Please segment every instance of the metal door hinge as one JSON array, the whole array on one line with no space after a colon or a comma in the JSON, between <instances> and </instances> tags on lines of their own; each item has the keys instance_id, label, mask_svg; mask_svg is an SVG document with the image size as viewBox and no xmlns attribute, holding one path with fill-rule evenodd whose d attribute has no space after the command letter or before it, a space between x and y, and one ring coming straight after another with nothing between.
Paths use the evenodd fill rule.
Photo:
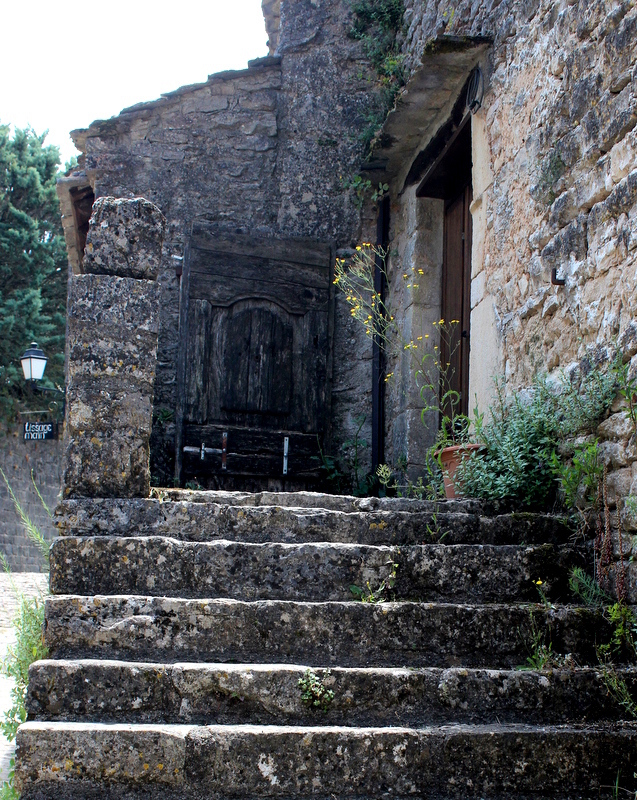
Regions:
<instances>
[{"instance_id":1,"label":"metal door hinge","mask_svg":"<svg viewBox=\"0 0 637 800\"><path fill-rule=\"evenodd\" d=\"M289 442L289 437L284 437L283 452L283 474L287 476L288 470L288 464Z\"/></svg>"}]
</instances>

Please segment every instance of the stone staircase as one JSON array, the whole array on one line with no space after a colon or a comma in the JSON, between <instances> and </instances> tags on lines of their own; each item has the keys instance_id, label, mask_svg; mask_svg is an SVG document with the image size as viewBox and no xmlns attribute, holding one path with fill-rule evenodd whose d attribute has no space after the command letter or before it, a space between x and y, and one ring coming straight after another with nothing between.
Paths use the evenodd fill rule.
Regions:
<instances>
[{"instance_id":1,"label":"stone staircase","mask_svg":"<svg viewBox=\"0 0 637 800\"><path fill-rule=\"evenodd\" d=\"M81 798L316 798L485 798L610 798L617 779L622 788L632 788L637 767L637 729L607 693L596 667L595 644L609 639L610 631L601 614L574 604L567 587L570 568L591 563L590 543L573 543L569 526L555 517L536 515L485 516L477 502L359 499L310 494L255 494L165 491L150 499L65 499L57 510L61 535L51 552L51 593L46 609L46 638L51 658L31 667L28 703L29 721L19 730L16 772L23 800ZM566 655L559 668L538 671L516 669L527 662L534 638L544 635L554 653ZM308 706L299 683L310 669L333 700ZM391 582L391 602L365 603L356 600L349 586L376 589ZM629 686L637 690L637 668L620 670ZM541 578L550 604L539 602L536 580Z\"/></svg>"}]
</instances>

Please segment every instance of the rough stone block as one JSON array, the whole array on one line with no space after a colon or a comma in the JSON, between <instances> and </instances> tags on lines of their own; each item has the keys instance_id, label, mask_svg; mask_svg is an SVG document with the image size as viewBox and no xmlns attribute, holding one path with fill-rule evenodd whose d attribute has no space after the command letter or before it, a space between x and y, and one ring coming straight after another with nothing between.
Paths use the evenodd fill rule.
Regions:
<instances>
[{"instance_id":1,"label":"rough stone block","mask_svg":"<svg viewBox=\"0 0 637 800\"><path fill-rule=\"evenodd\" d=\"M152 729L145 726L123 725L118 726L92 725L88 736L86 723L65 724L62 729L49 723L31 723L24 725L17 741L21 763L30 765L28 770L16 771L17 783L25 793L33 784L50 783L57 787L57 792L63 792L67 783L86 776L103 779L109 784L115 777L129 786L181 786L184 778L185 736L189 729L179 726L165 726Z\"/></svg>"},{"instance_id":2,"label":"rough stone block","mask_svg":"<svg viewBox=\"0 0 637 800\"><path fill-rule=\"evenodd\" d=\"M65 457L64 496L121 497L147 496L150 490L149 445L152 416L152 386L124 376L96 380L88 377L70 381L67 387L67 443Z\"/></svg>"},{"instance_id":3,"label":"rough stone block","mask_svg":"<svg viewBox=\"0 0 637 800\"><path fill-rule=\"evenodd\" d=\"M68 351L67 382L71 383L80 376L105 376L126 375L138 382L146 382L151 389L154 382L159 321L159 290L156 282L111 276L80 275L73 277L69 286L67 347Z\"/></svg>"},{"instance_id":4,"label":"rough stone block","mask_svg":"<svg viewBox=\"0 0 637 800\"><path fill-rule=\"evenodd\" d=\"M64 475L64 492L66 496L148 496L150 483L149 452L158 332L158 285L152 281L106 275L81 275L72 278L69 291L69 316L67 384L66 447Z\"/></svg>"},{"instance_id":5,"label":"rough stone block","mask_svg":"<svg viewBox=\"0 0 637 800\"><path fill-rule=\"evenodd\" d=\"M117 275L123 277L156 280L159 270L166 220L157 206L142 198L127 199L108 197L101 197L94 203L82 266L84 273Z\"/></svg>"},{"instance_id":6,"label":"rough stone block","mask_svg":"<svg viewBox=\"0 0 637 800\"><path fill-rule=\"evenodd\" d=\"M587 247L587 223L585 217L580 215L557 234L543 249L541 255L544 266L547 270L567 264L572 256L576 262L586 259Z\"/></svg>"},{"instance_id":7,"label":"rough stone block","mask_svg":"<svg viewBox=\"0 0 637 800\"><path fill-rule=\"evenodd\" d=\"M268 724L313 725L318 722L317 710L303 703L298 683L306 668L301 665L272 665L131 663L89 659L80 661L46 660L37 662L29 669L28 718L65 721L90 719L94 722L129 723L249 724L256 719ZM522 717L527 724L563 723L586 715L586 720L622 719L620 706L608 697L597 668L558 668L540 673L523 670L471 670L464 668L336 668L322 680L335 694L327 710L319 712L323 725L382 725L390 718L414 726L453 722L476 723L513 723ZM632 691L637 690L637 668L618 669Z\"/></svg>"}]
</instances>

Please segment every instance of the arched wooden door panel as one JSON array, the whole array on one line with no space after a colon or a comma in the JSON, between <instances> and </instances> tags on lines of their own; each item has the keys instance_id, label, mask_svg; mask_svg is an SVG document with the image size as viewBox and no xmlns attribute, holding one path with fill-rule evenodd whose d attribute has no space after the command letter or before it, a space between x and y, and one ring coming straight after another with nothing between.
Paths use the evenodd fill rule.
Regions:
<instances>
[{"instance_id":1,"label":"arched wooden door panel","mask_svg":"<svg viewBox=\"0 0 637 800\"><path fill-rule=\"evenodd\" d=\"M180 459L177 478L182 485L192 480L207 488L255 489L280 486L284 488L312 487L318 475L318 442L325 434L330 407L332 299L331 283L332 247L323 243L304 240L265 240L243 235L222 234L198 224L194 227L183 275L180 317L180 352L183 356L177 418Z\"/></svg>"}]
</instances>

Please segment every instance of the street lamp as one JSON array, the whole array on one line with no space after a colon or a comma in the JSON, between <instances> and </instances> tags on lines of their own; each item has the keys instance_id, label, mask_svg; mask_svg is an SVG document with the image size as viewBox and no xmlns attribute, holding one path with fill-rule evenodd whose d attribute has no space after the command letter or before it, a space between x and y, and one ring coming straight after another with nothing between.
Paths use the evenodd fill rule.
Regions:
<instances>
[{"instance_id":1,"label":"street lamp","mask_svg":"<svg viewBox=\"0 0 637 800\"><path fill-rule=\"evenodd\" d=\"M26 381L31 381L35 384L36 381L42 380L47 361L48 360L43 351L39 349L36 342L32 342L30 346L21 358L21 363L24 375Z\"/></svg>"},{"instance_id":2,"label":"street lamp","mask_svg":"<svg viewBox=\"0 0 637 800\"><path fill-rule=\"evenodd\" d=\"M34 392L52 393L58 396L62 401L62 407L61 411L63 416L65 409L65 391L55 388L44 387L37 383L42 380L47 362L47 358L43 351L39 348L36 342L32 342L21 358L21 363L24 376L26 381L30 382ZM56 413L58 408L58 403L55 399L49 406L49 410Z\"/></svg>"}]
</instances>

